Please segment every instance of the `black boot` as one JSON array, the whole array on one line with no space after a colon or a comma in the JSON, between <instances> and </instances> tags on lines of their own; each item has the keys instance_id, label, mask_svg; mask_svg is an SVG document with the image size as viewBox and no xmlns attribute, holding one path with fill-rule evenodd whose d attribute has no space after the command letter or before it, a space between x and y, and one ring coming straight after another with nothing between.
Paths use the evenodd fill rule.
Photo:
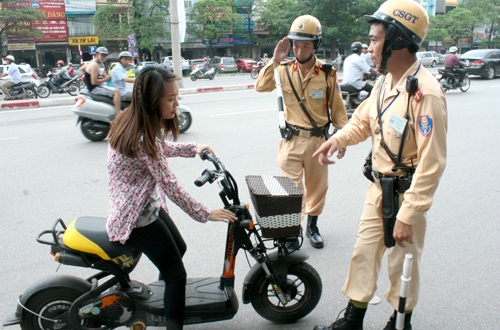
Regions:
<instances>
[{"instance_id":1,"label":"black boot","mask_svg":"<svg viewBox=\"0 0 500 330\"><path fill-rule=\"evenodd\" d=\"M307 224L306 235L310 240L311 245L315 248L323 248L324 244L324 242L319 232L317 225L318 216L314 216L308 215Z\"/></svg>"},{"instance_id":2,"label":"black boot","mask_svg":"<svg viewBox=\"0 0 500 330\"><path fill-rule=\"evenodd\" d=\"M385 330L395 330L396 328L397 311L394 311L393 315L391 316L389 321L384 329ZM412 312L405 314L404 326L404 330L412 330L411 321Z\"/></svg>"},{"instance_id":3,"label":"black boot","mask_svg":"<svg viewBox=\"0 0 500 330\"><path fill-rule=\"evenodd\" d=\"M355 307L351 300L348 304L343 318L338 319L328 327L320 326L315 326L314 330L363 330L363 320L366 312L366 308L359 308Z\"/></svg>"}]
</instances>

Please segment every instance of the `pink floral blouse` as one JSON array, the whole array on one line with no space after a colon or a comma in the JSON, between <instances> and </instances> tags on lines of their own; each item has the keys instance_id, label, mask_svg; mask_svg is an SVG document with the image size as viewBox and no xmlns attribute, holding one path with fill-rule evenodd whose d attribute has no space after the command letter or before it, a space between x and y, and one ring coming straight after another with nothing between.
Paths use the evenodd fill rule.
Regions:
<instances>
[{"instance_id":1,"label":"pink floral blouse","mask_svg":"<svg viewBox=\"0 0 500 330\"><path fill-rule=\"evenodd\" d=\"M162 207L168 212L164 197L167 197L181 208L194 219L200 222L207 222L211 214L210 209L193 199L178 182L174 174L170 171L167 161L168 157L196 157L197 143L177 143L156 139L158 160L153 160L143 151L141 138L139 143L136 158L128 158L109 146L107 158L109 194L109 202L106 227L110 241L118 241L125 243L134 228L138 218L157 188L160 195Z\"/></svg>"}]
</instances>

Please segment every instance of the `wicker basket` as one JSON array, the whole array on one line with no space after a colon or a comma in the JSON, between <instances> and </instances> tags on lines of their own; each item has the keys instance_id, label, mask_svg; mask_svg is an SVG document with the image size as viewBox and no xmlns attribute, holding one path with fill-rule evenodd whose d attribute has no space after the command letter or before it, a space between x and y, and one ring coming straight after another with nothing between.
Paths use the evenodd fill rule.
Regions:
<instances>
[{"instance_id":1,"label":"wicker basket","mask_svg":"<svg viewBox=\"0 0 500 330\"><path fill-rule=\"evenodd\" d=\"M256 219L262 230L262 236L266 238L279 238L296 237L300 235L301 212L302 202L302 193L289 177L273 176L246 176L245 178L249 189L252 202L256 211Z\"/></svg>"}]
</instances>

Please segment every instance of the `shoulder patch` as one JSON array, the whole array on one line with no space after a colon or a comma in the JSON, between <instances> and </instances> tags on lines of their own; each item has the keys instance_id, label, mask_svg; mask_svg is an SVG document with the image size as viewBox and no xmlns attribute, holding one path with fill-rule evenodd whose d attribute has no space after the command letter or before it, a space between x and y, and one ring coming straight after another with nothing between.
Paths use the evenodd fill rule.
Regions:
<instances>
[{"instance_id":1,"label":"shoulder patch","mask_svg":"<svg viewBox=\"0 0 500 330\"><path fill-rule=\"evenodd\" d=\"M418 86L415 92L414 97L415 102L417 102L418 103L421 99L423 95L420 89L419 90Z\"/></svg>"},{"instance_id":2,"label":"shoulder patch","mask_svg":"<svg viewBox=\"0 0 500 330\"><path fill-rule=\"evenodd\" d=\"M423 115L425 116L420 116L419 125L419 129L421 134L425 137L429 136L432 130L433 126L433 122L431 118L427 115Z\"/></svg>"}]
</instances>

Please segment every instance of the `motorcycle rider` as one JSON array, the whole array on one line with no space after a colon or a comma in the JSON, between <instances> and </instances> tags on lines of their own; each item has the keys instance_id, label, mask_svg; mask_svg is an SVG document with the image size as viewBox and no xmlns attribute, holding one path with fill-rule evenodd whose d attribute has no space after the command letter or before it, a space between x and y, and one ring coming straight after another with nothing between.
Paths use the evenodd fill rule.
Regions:
<instances>
[{"instance_id":1,"label":"motorcycle rider","mask_svg":"<svg viewBox=\"0 0 500 330\"><path fill-rule=\"evenodd\" d=\"M278 161L282 175L288 177L303 191L304 195L302 202L302 216L307 215L307 223L306 234L314 248L321 248L325 245L318 228L318 216L322 213L325 203L328 186L328 170L312 158L312 154L325 140L325 130L329 127L331 114L333 127L341 128L347 124L347 115L340 91L335 69L316 58L314 54L321 44L321 24L316 17L309 15L304 15L295 19L289 31L288 36L282 39L275 48L273 58L260 72L254 89L259 92L270 92L275 89L274 68L278 68L283 89L283 97L286 126L282 133L283 138L279 145ZM282 62L288 55L291 43L296 59ZM298 240L295 241L289 248L298 248ZM339 158L343 157L345 150L338 153Z\"/></svg>"},{"instance_id":2,"label":"motorcycle rider","mask_svg":"<svg viewBox=\"0 0 500 330\"><path fill-rule=\"evenodd\" d=\"M201 76L204 76L204 73L208 71L208 62L207 57L204 57L204 61L201 66L200 69Z\"/></svg>"},{"instance_id":3,"label":"motorcycle rider","mask_svg":"<svg viewBox=\"0 0 500 330\"><path fill-rule=\"evenodd\" d=\"M136 78L127 77L126 72L127 72L127 68L131 63L133 58L131 53L127 51L124 51L119 54L119 63L112 71L111 76L112 82L114 87L119 90L120 94L120 101L132 101L132 97L133 93L126 90L126 83L134 83ZM117 117L121 112L121 107L115 108Z\"/></svg>"},{"instance_id":4,"label":"motorcycle rider","mask_svg":"<svg viewBox=\"0 0 500 330\"><path fill-rule=\"evenodd\" d=\"M104 47L97 47L96 52L95 59L91 61L79 70L84 70L84 78L88 89L91 94L105 96L112 98L115 109L120 109L116 111L119 113L121 109L120 110L121 101L120 90L106 85L105 83L111 80L111 75L104 76L105 72L105 68L104 63L109 53L108 49Z\"/></svg>"},{"instance_id":5,"label":"motorcycle rider","mask_svg":"<svg viewBox=\"0 0 500 330\"><path fill-rule=\"evenodd\" d=\"M67 81L71 80L71 78L67 67L64 66L64 61L60 60L57 63L57 68L58 66L59 70L56 74L60 76L54 81L54 85L58 88L59 93L61 90L61 84L65 83Z\"/></svg>"},{"instance_id":6,"label":"motorcycle rider","mask_svg":"<svg viewBox=\"0 0 500 330\"><path fill-rule=\"evenodd\" d=\"M371 73L378 74L378 72L374 69L369 66L366 61L361 55L363 47L361 42L355 42L351 44L351 50L352 54L345 59L344 63L344 67L343 84L348 84L359 90L364 90L370 94L373 87L372 85L363 80L365 74Z\"/></svg>"},{"instance_id":7,"label":"motorcycle rider","mask_svg":"<svg viewBox=\"0 0 500 330\"><path fill-rule=\"evenodd\" d=\"M5 95L6 95L5 100L11 100L12 98L9 92L10 88L17 84L21 82L21 74L18 67L15 63L15 58L11 55L6 55L5 60L6 64L9 65L7 72L0 75L2 77L9 76L9 80L2 83L0 87Z\"/></svg>"},{"instance_id":8,"label":"motorcycle rider","mask_svg":"<svg viewBox=\"0 0 500 330\"><path fill-rule=\"evenodd\" d=\"M459 84L462 85L463 79L464 78L466 74L466 70L464 68L467 64L463 62L459 60L459 59L456 55L458 48L454 46L452 46L449 50L450 54L448 54L445 58L445 70L448 70L453 72L459 79Z\"/></svg>"},{"instance_id":9,"label":"motorcycle rider","mask_svg":"<svg viewBox=\"0 0 500 330\"><path fill-rule=\"evenodd\" d=\"M368 45L366 44L362 44L362 52L360 56L365 60L370 67L373 67L373 62L371 58L371 56L368 52Z\"/></svg>"}]
</instances>

